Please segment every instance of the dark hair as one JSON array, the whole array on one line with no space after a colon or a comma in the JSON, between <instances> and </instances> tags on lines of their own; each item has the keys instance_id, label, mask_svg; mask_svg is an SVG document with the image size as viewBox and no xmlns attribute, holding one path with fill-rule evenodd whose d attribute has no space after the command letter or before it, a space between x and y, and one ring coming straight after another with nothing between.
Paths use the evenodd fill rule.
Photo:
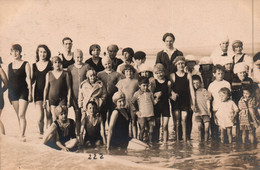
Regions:
<instances>
[{"instance_id":1,"label":"dark hair","mask_svg":"<svg viewBox=\"0 0 260 170\"><path fill-rule=\"evenodd\" d=\"M132 70L134 74L135 72L136 71L132 65L128 64L127 63L124 67L124 69L122 71L123 74L125 74L125 71L128 70Z\"/></svg>"},{"instance_id":2,"label":"dark hair","mask_svg":"<svg viewBox=\"0 0 260 170\"><path fill-rule=\"evenodd\" d=\"M136 51L138 52L134 53L134 56L133 56L135 60L139 60L146 59L146 53L145 53L142 51Z\"/></svg>"},{"instance_id":3,"label":"dark hair","mask_svg":"<svg viewBox=\"0 0 260 170\"><path fill-rule=\"evenodd\" d=\"M242 86L242 91L245 91L243 90L248 91L249 91L251 95L253 91L251 87L247 85L246 86Z\"/></svg>"},{"instance_id":4,"label":"dark hair","mask_svg":"<svg viewBox=\"0 0 260 170\"><path fill-rule=\"evenodd\" d=\"M39 51L39 48L44 48L47 53L46 60L49 61L50 61L51 53L51 52L47 46L43 44L39 44L41 45L38 45L36 52L36 62L40 61L39 60L39 53L38 55Z\"/></svg>"},{"instance_id":5,"label":"dark hair","mask_svg":"<svg viewBox=\"0 0 260 170\"><path fill-rule=\"evenodd\" d=\"M224 87L220 89L219 92L220 93L221 92L227 95L229 100L231 96L231 91L226 87Z\"/></svg>"},{"instance_id":6,"label":"dark hair","mask_svg":"<svg viewBox=\"0 0 260 170\"><path fill-rule=\"evenodd\" d=\"M98 106L96 102L94 101L89 101L86 105L86 109L90 103L91 104L96 107L97 110L98 108Z\"/></svg>"},{"instance_id":7,"label":"dark hair","mask_svg":"<svg viewBox=\"0 0 260 170\"><path fill-rule=\"evenodd\" d=\"M128 47L126 49L125 47L122 51L122 55L125 53L123 52L128 52L130 55L131 56L133 57L134 56L134 52L132 48Z\"/></svg>"},{"instance_id":8,"label":"dark hair","mask_svg":"<svg viewBox=\"0 0 260 170\"><path fill-rule=\"evenodd\" d=\"M141 77L138 78L138 83L139 85L144 84L149 84L149 79L146 77L141 76Z\"/></svg>"},{"instance_id":9,"label":"dark hair","mask_svg":"<svg viewBox=\"0 0 260 170\"><path fill-rule=\"evenodd\" d=\"M13 44L11 48L11 49L19 51L21 54L22 50L22 46L19 44Z\"/></svg>"},{"instance_id":10,"label":"dark hair","mask_svg":"<svg viewBox=\"0 0 260 170\"><path fill-rule=\"evenodd\" d=\"M165 33L163 36L162 40L165 42L165 40L168 36L172 37L173 41L175 41L175 36L171 33Z\"/></svg>"},{"instance_id":11,"label":"dark hair","mask_svg":"<svg viewBox=\"0 0 260 170\"><path fill-rule=\"evenodd\" d=\"M225 72L225 70L223 66L218 64L215 66L214 65L212 72L215 73L216 73L217 70L221 70L221 71Z\"/></svg>"},{"instance_id":12,"label":"dark hair","mask_svg":"<svg viewBox=\"0 0 260 170\"><path fill-rule=\"evenodd\" d=\"M101 49L101 47L97 44L92 44L89 48L89 54L92 55L92 51L96 49L102 50Z\"/></svg>"},{"instance_id":13,"label":"dark hair","mask_svg":"<svg viewBox=\"0 0 260 170\"><path fill-rule=\"evenodd\" d=\"M72 42L73 42L71 38L70 37L67 37L63 38L62 42L64 45L64 41L69 40Z\"/></svg>"},{"instance_id":14,"label":"dark hair","mask_svg":"<svg viewBox=\"0 0 260 170\"><path fill-rule=\"evenodd\" d=\"M192 80L197 80L201 82L202 82L202 81L199 75L193 75L192 78Z\"/></svg>"},{"instance_id":15,"label":"dark hair","mask_svg":"<svg viewBox=\"0 0 260 170\"><path fill-rule=\"evenodd\" d=\"M115 47L117 52L119 51L119 47L115 44L112 44L108 46L107 49L108 50L110 46L111 48L111 46Z\"/></svg>"}]
</instances>

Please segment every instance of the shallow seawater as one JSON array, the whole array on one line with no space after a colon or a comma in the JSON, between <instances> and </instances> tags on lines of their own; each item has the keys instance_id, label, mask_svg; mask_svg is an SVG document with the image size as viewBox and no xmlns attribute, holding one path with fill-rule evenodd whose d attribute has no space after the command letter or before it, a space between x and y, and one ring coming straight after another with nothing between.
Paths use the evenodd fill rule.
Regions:
<instances>
[{"instance_id":1,"label":"shallow seawater","mask_svg":"<svg viewBox=\"0 0 260 170\"><path fill-rule=\"evenodd\" d=\"M185 143L182 141L178 142L172 141L170 135L170 139L167 145L158 144L146 150L142 150L138 151L134 150L122 151L115 150L108 153L118 158L129 160L136 163L141 164L146 164L151 166L155 166L159 168L190 169L208 169L212 168L227 169L247 169L251 168L256 169L260 168L260 153L259 144L243 144L234 142L231 144L222 144L218 142L214 141L204 142L199 142L194 135L192 140ZM79 152L94 153L97 155L100 153L107 153L104 147L97 149L83 149ZM257 141L260 141L260 134L258 129L257 134Z\"/></svg>"}]
</instances>

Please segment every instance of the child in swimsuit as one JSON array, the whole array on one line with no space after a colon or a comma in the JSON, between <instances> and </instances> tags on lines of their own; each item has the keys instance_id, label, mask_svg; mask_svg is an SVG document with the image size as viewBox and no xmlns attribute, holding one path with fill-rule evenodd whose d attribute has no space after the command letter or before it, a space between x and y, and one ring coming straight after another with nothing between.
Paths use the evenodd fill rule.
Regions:
<instances>
[{"instance_id":1,"label":"child in swimsuit","mask_svg":"<svg viewBox=\"0 0 260 170\"><path fill-rule=\"evenodd\" d=\"M126 104L127 106L130 110L132 120L131 125L132 123L132 134L134 138L137 138L137 117L135 113L133 111L133 107L131 103L132 98L135 92L137 91L138 87L138 80L133 78L135 71L134 67L131 65L125 65L124 69L123 70L123 74L124 74L126 78L119 81L116 86L119 89L117 90L123 92L126 96Z\"/></svg>"},{"instance_id":2,"label":"child in swimsuit","mask_svg":"<svg viewBox=\"0 0 260 170\"><path fill-rule=\"evenodd\" d=\"M107 92L107 96L106 100L103 104L102 108L101 108L100 112L102 115L102 117L105 125L105 121L108 120L108 122L109 122L111 114L115 107L114 103L112 102L112 98L113 94L117 91L117 89L116 85L121 78L121 77L120 73L117 72L112 69L112 62L110 58L109 57L105 57L102 59L102 63L104 66L105 70L102 71L97 74L97 77L103 82L105 87L106 87Z\"/></svg>"},{"instance_id":3,"label":"child in swimsuit","mask_svg":"<svg viewBox=\"0 0 260 170\"><path fill-rule=\"evenodd\" d=\"M57 56L56 56L52 58L53 70L54 71L49 71L46 75L46 81L44 90L43 107L46 108L47 97L47 95L49 100L49 104L51 108L52 118L54 122L57 118L57 117L54 110L56 106L61 105L65 105L70 106L71 90L71 84L68 72L63 70L62 69L61 64L61 59Z\"/></svg>"},{"instance_id":4,"label":"child in swimsuit","mask_svg":"<svg viewBox=\"0 0 260 170\"><path fill-rule=\"evenodd\" d=\"M34 90L34 95L35 109L37 113L41 113L39 115L38 124L40 135L41 138L44 132L44 115L46 115L47 122L46 124L46 128L47 128L51 125L52 121L51 116L49 109L43 109L43 97L45 82L46 75L51 69L52 71L52 64L50 60L51 54L50 50L49 49L46 45L40 45L37 47L36 54L36 63L33 64L32 77L32 84L35 83Z\"/></svg>"},{"instance_id":5,"label":"child in swimsuit","mask_svg":"<svg viewBox=\"0 0 260 170\"><path fill-rule=\"evenodd\" d=\"M154 137L154 141L157 142L159 141L161 121L161 116L162 118L162 123L163 135L162 133L163 139L163 144L166 144L168 140L168 124L170 115L169 104L170 83L171 82L167 80L166 75L166 71L162 63L157 63L154 67L154 79L151 83L151 91L153 92L155 100L157 101L154 107L155 120Z\"/></svg>"},{"instance_id":6,"label":"child in swimsuit","mask_svg":"<svg viewBox=\"0 0 260 170\"><path fill-rule=\"evenodd\" d=\"M73 106L75 114L76 128L76 133L78 137L80 133L81 119L81 111L79 107L78 106L78 101L79 87L82 81L86 79L86 73L89 68L89 65L83 63L83 52L79 49L75 49L73 58L74 56L75 63L71 65L68 67L68 71L71 77L71 84L72 88L71 95L71 105Z\"/></svg>"},{"instance_id":7,"label":"child in swimsuit","mask_svg":"<svg viewBox=\"0 0 260 170\"><path fill-rule=\"evenodd\" d=\"M81 144L85 144L85 142L87 146L93 146L93 147L101 145L103 140L103 144L106 145L105 129L101 115L97 112L97 105L94 101L90 101L89 103L88 101L86 108L87 108L85 117L82 121L81 127L80 138L80 142ZM85 136L83 140L83 137L84 132L85 130Z\"/></svg>"},{"instance_id":8,"label":"child in swimsuit","mask_svg":"<svg viewBox=\"0 0 260 170\"><path fill-rule=\"evenodd\" d=\"M185 67L185 58L182 56L177 56L173 62L173 63L177 68L177 69L176 73L172 73L170 76L171 81L173 86L171 94L173 112L175 129L177 140L178 141L182 138L182 134L183 134L183 138L185 143L187 141L186 126L187 118L190 108L190 92L189 81L191 81L191 74L189 73L185 73L184 69Z\"/></svg>"},{"instance_id":9,"label":"child in swimsuit","mask_svg":"<svg viewBox=\"0 0 260 170\"><path fill-rule=\"evenodd\" d=\"M74 120L70 119L67 118L68 114L68 110L66 106L64 105L59 105L55 107L55 113L58 118L58 119L54 121L48 130L44 137L43 142L45 144L50 147L58 150L62 150L67 152L72 151L76 151L78 142L76 137L75 130L75 124Z\"/></svg>"},{"instance_id":10,"label":"child in swimsuit","mask_svg":"<svg viewBox=\"0 0 260 170\"><path fill-rule=\"evenodd\" d=\"M116 105L116 109L112 112L111 119L109 123L109 128L107 142L107 150L109 150L112 148L116 148L127 149L128 144L130 140L129 133L129 123L131 119L131 118L130 114L126 108L126 98L124 93L119 91L114 94L112 99L113 101Z\"/></svg>"}]
</instances>

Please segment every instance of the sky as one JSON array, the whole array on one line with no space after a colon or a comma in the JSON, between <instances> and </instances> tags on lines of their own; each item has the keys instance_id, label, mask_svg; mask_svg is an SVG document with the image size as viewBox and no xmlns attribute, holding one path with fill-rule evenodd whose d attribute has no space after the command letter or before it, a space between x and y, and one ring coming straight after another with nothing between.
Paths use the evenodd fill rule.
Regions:
<instances>
[{"instance_id":1,"label":"sky","mask_svg":"<svg viewBox=\"0 0 260 170\"><path fill-rule=\"evenodd\" d=\"M256 0L169 0L98 0L42 0L38 1L28 0L0 0L0 56L7 61L11 61L9 56L11 44L20 43L23 48L23 54L28 61L34 59L36 49L39 44L47 44L52 51L52 55L57 55L59 51L63 51L61 39L69 35L73 40L73 49L80 48L87 54L90 44L97 43L101 45L102 51L106 50L107 45L112 44L116 44L120 47L132 47L135 51L142 50L162 49L164 46L162 39L163 34L167 32L171 32L175 35L176 39L174 46L181 49L199 47L210 47L217 46L224 37L228 36L231 42L236 39L240 39L246 44L251 44L252 48L250 52L260 50L260 49L253 49L253 44L260 43L260 1Z\"/></svg>"}]
</instances>

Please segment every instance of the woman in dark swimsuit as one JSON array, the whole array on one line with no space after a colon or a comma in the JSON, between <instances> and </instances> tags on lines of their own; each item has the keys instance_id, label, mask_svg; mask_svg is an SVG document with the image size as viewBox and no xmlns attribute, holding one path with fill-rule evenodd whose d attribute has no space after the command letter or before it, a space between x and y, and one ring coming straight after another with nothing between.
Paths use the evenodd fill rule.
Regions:
<instances>
[{"instance_id":1,"label":"woman in dark swimsuit","mask_svg":"<svg viewBox=\"0 0 260 170\"><path fill-rule=\"evenodd\" d=\"M53 71L49 71L46 75L46 79L44 91L43 102L43 108L46 108L46 103L47 97L48 95L49 104L51 109L52 117L52 118L54 122L57 118L54 111L55 107L59 105L65 105L70 106L71 90L71 85L69 75L67 71L62 70L61 65L61 59L57 56L53 57L52 56Z\"/></svg>"},{"instance_id":2,"label":"woman in dark swimsuit","mask_svg":"<svg viewBox=\"0 0 260 170\"><path fill-rule=\"evenodd\" d=\"M74 53L72 51L72 42L73 42L71 38L67 37L65 37L65 39L64 37L62 41L64 48L64 53L59 53L60 58L61 56L62 61L62 65L65 70L69 67L67 66L69 66L75 63L74 57L73 59Z\"/></svg>"},{"instance_id":3,"label":"woman in dark swimsuit","mask_svg":"<svg viewBox=\"0 0 260 170\"><path fill-rule=\"evenodd\" d=\"M26 124L26 118L25 116L28 105L29 104L27 103L32 101L32 95L31 76L31 71L30 66L28 62L22 60L22 56L21 55L22 49L21 45L17 44L14 44L11 49L11 56L12 56L14 60L8 66L8 75L9 79L8 96L16 112L19 123L21 133L20 136L22 141L26 140L24 134L25 136Z\"/></svg>"},{"instance_id":4,"label":"woman in dark swimsuit","mask_svg":"<svg viewBox=\"0 0 260 170\"><path fill-rule=\"evenodd\" d=\"M8 86L8 80L6 74L2 68L1 66L2 62L1 57L0 58L0 115L1 117L2 110L4 106L4 102L3 93L7 90ZM0 134L5 134L5 131L4 126L0 118ZM2 88L2 81L4 85Z\"/></svg>"},{"instance_id":5,"label":"woman in dark swimsuit","mask_svg":"<svg viewBox=\"0 0 260 170\"><path fill-rule=\"evenodd\" d=\"M118 148L118 147L122 149L127 149L128 144L130 139L129 134L129 123L131 118L130 114L125 107L126 103L126 101L125 94L121 92L116 92L113 96L112 101L116 104L116 108L112 113L111 118L109 123L109 127L107 143L107 150L110 150L111 146L113 148Z\"/></svg>"},{"instance_id":6,"label":"woman in dark swimsuit","mask_svg":"<svg viewBox=\"0 0 260 170\"><path fill-rule=\"evenodd\" d=\"M47 128L51 125L52 121L51 119L51 115L48 109L43 109L43 95L45 83L45 78L47 73L51 70L52 70L52 64L50 61L51 53L49 49L46 45L40 45L37 47L36 54L36 63L33 64L32 75L32 84L35 83L34 92L34 100L35 104L36 112L39 113L38 125L40 133L40 135L43 135L44 129L44 112L45 112L47 120L46 128Z\"/></svg>"}]
</instances>

